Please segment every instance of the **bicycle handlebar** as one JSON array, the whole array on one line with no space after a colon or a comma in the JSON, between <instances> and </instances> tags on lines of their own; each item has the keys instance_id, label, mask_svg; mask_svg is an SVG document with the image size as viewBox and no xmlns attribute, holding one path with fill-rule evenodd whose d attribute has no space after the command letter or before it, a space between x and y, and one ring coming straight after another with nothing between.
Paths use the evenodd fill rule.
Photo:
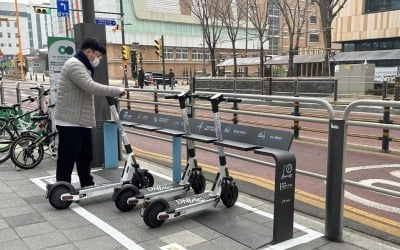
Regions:
<instances>
[{"instance_id":1,"label":"bicycle handlebar","mask_svg":"<svg viewBox=\"0 0 400 250\"><path fill-rule=\"evenodd\" d=\"M23 103L28 101L33 102L36 100L36 99L30 96L26 96L28 97L20 102Z\"/></svg>"}]
</instances>

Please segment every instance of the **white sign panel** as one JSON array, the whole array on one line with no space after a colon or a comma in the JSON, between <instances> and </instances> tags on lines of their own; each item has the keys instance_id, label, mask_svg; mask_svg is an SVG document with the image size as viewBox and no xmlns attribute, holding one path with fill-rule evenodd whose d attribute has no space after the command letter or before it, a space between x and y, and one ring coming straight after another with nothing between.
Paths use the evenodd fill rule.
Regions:
<instances>
[{"instance_id":1,"label":"white sign panel","mask_svg":"<svg viewBox=\"0 0 400 250\"><path fill-rule=\"evenodd\" d=\"M396 66L394 67L375 67L375 76L374 80L380 82L386 81L390 82L393 81L394 76L397 76L398 74L398 67Z\"/></svg>"},{"instance_id":2,"label":"white sign panel","mask_svg":"<svg viewBox=\"0 0 400 250\"><path fill-rule=\"evenodd\" d=\"M48 37L48 56L49 64L50 86L50 98L52 104L56 102L57 90L58 83L62 67L67 60L72 57L75 53L75 44L73 38L55 37Z\"/></svg>"}]
</instances>

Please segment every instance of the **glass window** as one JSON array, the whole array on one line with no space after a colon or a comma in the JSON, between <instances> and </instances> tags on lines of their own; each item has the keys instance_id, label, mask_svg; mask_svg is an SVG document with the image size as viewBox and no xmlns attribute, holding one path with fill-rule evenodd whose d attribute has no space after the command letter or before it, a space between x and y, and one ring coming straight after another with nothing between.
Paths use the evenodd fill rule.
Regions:
<instances>
[{"instance_id":1,"label":"glass window","mask_svg":"<svg viewBox=\"0 0 400 250\"><path fill-rule=\"evenodd\" d=\"M1 31L0 33L0 38L4 37L3 36L3 33Z\"/></svg>"},{"instance_id":2,"label":"glass window","mask_svg":"<svg viewBox=\"0 0 400 250\"><path fill-rule=\"evenodd\" d=\"M186 49L176 49L176 59L179 60L188 60L188 50Z\"/></svg>"},{"instance_id":3,"label":"glass window","mask_svg":"<svg viewBox=\"0 0 400 250\"><path fill-rule=\"evenodd\" d=\"M15 37L18 38L18 33L15 33Z\"/></svg>"},{"instance_id":4,"label":"glass window","mask_svg":"<svg viewBox=\"0 0 400 250\"><path fill-rule=\"evenodd\" d=\"M7 37L10 38L11 38L11 33L7 33Z\"/></svg>"},{"instance_id":5,"label":"glass window","mask_svg":"<svg viewBox=\"0 0 400 250\"><path fill-rule=\"evenodd\" d=\"M393 49L400 49L400 40L396 40L394 41L393 42Z\"/></svg>"},{"instance_id":6,"label":"glass window","mask_svg":"<svg viewBox=\"0 0 400 250\"><path fill-rule=\"evenodd\" d=\"M171 60L175 59L173 57L173 49L171 48L165 48L164 53L165 59L167 60Z\"/></svg>"},{"instance_id":7,"label":"glass window","mask_svg":"<svg viewBox=\"0 0 400 250\"><path fill-rule=\"evenodd\" d=\"M210 54L206 49L202 50L204 49L193 49L192 52L192 60L203 60L203 54L205 60L209 60L210 58Z\"/></svg>"},{"instance_id":8,"label":"glass window","mask_svg":"<svg viewBox=\"0 0 400 250\"><path fill-rule=\"evenodd\" d=\"M282 36L285 37L289 37L289 34L288 29L284 29L282 32Z\"/></svg>"},{"instance_id":9,"label":"glass window","mask_svg":"<svg viewBox=\"0 0 400 250\"><path fill-rule=\"evenodd\" d=\"M379 49L383 50L392 49L393 47L393 45L391 41L380 41L379 44Z\"/></svg>"},{"instance_id":10,"label":"glass window","mask_svg":"<svg viewBox=\"0 0 400 250\"><path fill-rule=\"evenodd\" d=\"M382 12L394 10L399 10L400 8L400 1L398 0L378 0L380 1L374 0L365 0L365 8L364 12L366 13L377 12Z\"/></svg>"},{"instance_id":11,"label":"glass window","mask_svg":"<svg viewBox=\"0 0 400 250\"><path fill-rule=\"evenodd\" d=\"M10 27L10 22L7 22L7 27Z\"/></svg>"},{"instance_id":12,"label":"glass window","mask_svg":"<svg viewBox=\"0 0 400 250\"><path fill-rule=\"evenodd\" d=\"M379 48L379 41L373 41L372 44L372 50L378 50Z\"/></svg>"},{"instance_id":13,"label":"glass window","mask_svg":"<svg viewBox=\"0 0 400 250\"><path fill-rule=\"evenodd\" d=\"M310 34L309 39L310 37L309 41L312 42L319 42L319 34Z\"/></svg>"},{"instance_id":14,"label":"glass window","mask_svg":"<svg viewBox=\"0 0 400 250\"><path fill-rule=\"evenodd\" d=\"M355 51L355 44L353 43L344 43L343 46L343 50L344 52L348 52Z\"/></svg>"},{"instance_id":15,"label":"glass window","mask_svg":"<svg viewBox=\"0 0 400 250\"><path fill-rule=\"evenodd\" d=\"M356 46L356 50L359 51L370 51L371 49L371 42L366 41L364 42L358 43Z\"/></svg>"},{"instance_id":16,"label":"glass window","mask_svg":"<svg viewBox=\"0 0 400 250\"><path fill-rule=\"evenodd\" d=\"M12 47L12 45L13 44L9 43L9 47Z\"/></svg>"},{"instance_id":17,"label":"glass window","mask_svg":"<svg viewBox=\"0 0 400 250\"><path fill-rule=\"evenodd\" d=\"M311 15L310 18L310 23L312 24L316 24L317 22L317 17L315 15Z\"/></svg>"}]
</instances>

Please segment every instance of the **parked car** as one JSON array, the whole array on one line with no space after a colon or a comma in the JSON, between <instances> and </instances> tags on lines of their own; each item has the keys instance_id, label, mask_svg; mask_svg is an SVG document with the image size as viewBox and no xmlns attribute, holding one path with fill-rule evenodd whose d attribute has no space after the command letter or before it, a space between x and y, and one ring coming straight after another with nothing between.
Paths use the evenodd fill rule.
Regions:
<instances>
[{"instance_id":1,"label":"parked car","mask_svg":"<svg viewBox=\"0 0 400 250\"><path fill-rule=\"evenodd\" d=\"M145 72L145 79L144 81L145 85L157 85L157 83L160 85L164 84L163 83L162 73L154 72ZM168 85L169 85L169 79L167 73L165 76L165 84Z\"/></svg>"}]
</instances>

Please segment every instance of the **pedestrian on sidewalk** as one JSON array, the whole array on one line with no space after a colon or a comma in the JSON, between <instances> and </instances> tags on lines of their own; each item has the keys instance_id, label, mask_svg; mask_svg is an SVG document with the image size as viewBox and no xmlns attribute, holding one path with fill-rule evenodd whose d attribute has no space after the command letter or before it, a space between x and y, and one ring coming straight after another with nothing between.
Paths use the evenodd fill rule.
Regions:
<instances>
[{"instance_id":1,"label":"pedestrian on sidewalk","mask_svg":"<svg viewBox=\"0 0 400 250\"><path fill-rule=\"evenodd\" d=\"M138 80L139 86L142 90L144 85L145 76L144 72L142 68L140 68L138 72Z\"/></svg>"},{"instance_id":2,"label":"pedestrian on sidewalk","mask_svg":"<svg viewBox=\"0 0 400 250\"><path fill-rule=\"evenodd\" d=\"M124 88L104 85L93 80L94 71L100 62L101 58L106 52L105 47L99 43L99 41L93 38L88 38L83 43L79 51L72 57L66 61L62 68L60 79L58 83L55 117L55 122L59 138L58 154L56 176L56 181L63 181L71 183L71 176L75 163L76 165L81 187L91 186L94 185L93 177L90 172L90 167L93 157L93 150L92 143L91 128L96 126L94 103L94 95L99 96L122 96L126 93Z\"/></svg>"},{"instance_id":3,"label":"pedestrian on sidewalk","mask_svg":"<svg viewBox=\"0 0 400 250\"><path fill-rule=\"evenodd\" d=\"M170 85L170 87L175 87L175 75L173 71L171 70L173 69L169 69L169 74L168 74Z\"/></svg>"}]
</instances>

